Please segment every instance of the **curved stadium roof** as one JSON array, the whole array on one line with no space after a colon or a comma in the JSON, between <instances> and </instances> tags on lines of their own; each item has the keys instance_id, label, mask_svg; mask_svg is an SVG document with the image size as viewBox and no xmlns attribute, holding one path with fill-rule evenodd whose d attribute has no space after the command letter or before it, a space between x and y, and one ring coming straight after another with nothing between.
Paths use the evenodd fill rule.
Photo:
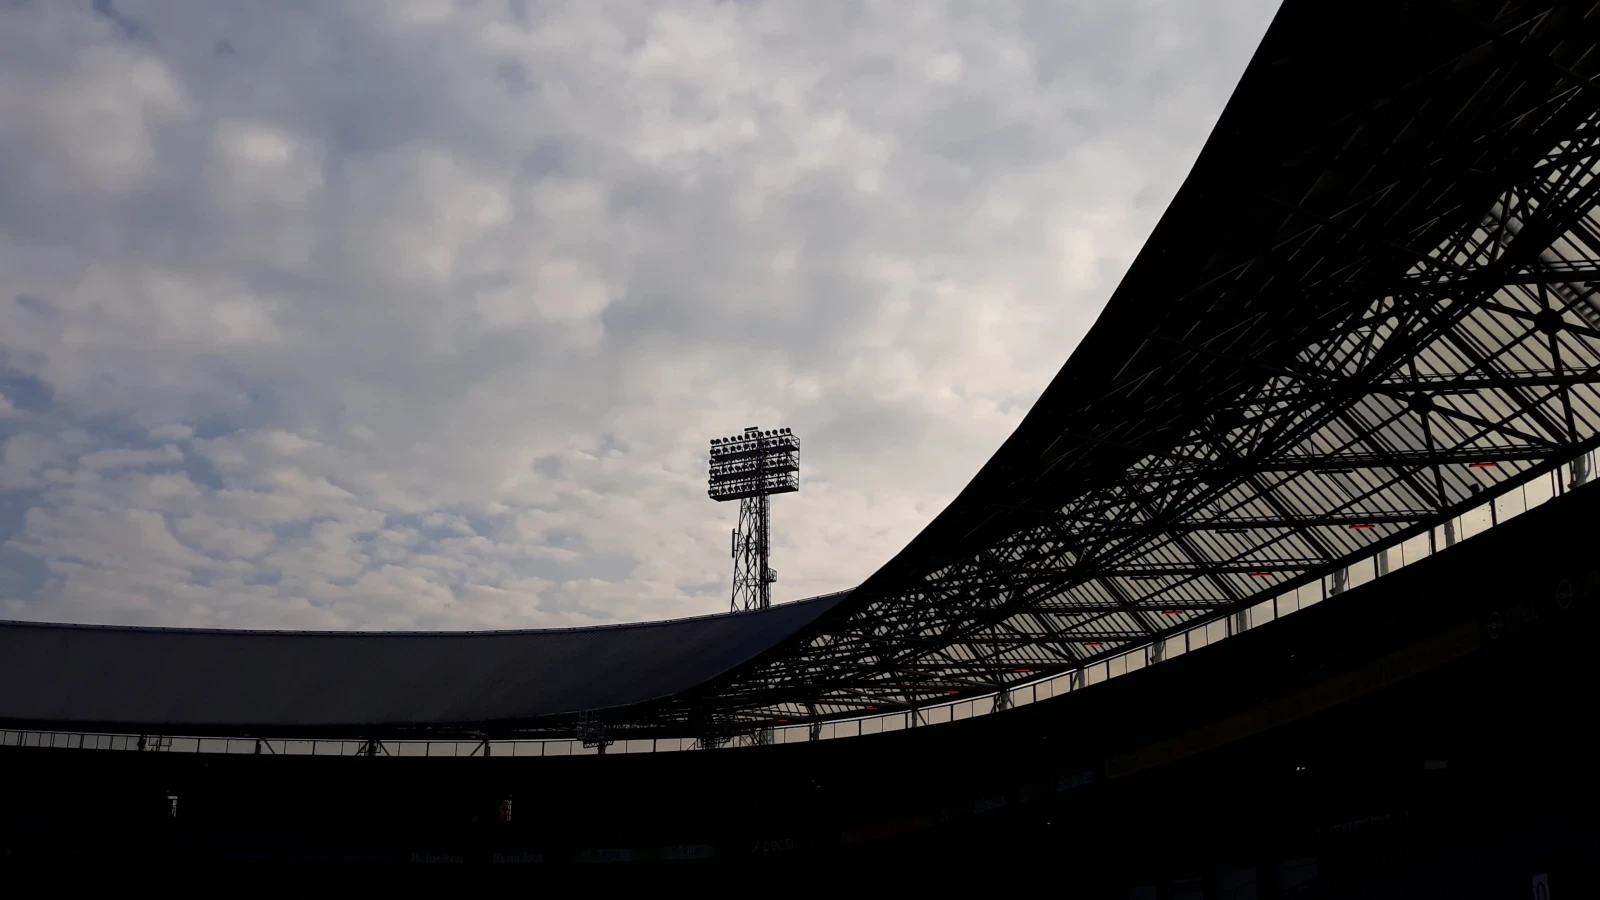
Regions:
<instances>
[{"instance_id":1,"label":"curved stadium roof","mask_svg":"<svg viewBox=\"0 0 1600 900\"><path fill-rule=\"evenodd\" d=\"M412 730L571 735L576 713L603 709L607 726L625 734L705 737L944 702L1075 668L1247 607L1268 595L1322 578L1600 446L1600 87L1593 81L1600 24L1584 4L1474 0L1292 0L1280 11L1190 175L1097 322L1016 432L949 507L909 546L852 593L759 613L602 630L471 635L306 635L0 624L0 723L160 728L180 723L187 734L327 730L363 735Z\"/></svg>"},{"instance_id":2,"label":"curved stadium roof","mask_svg":"<svg viewBox=\"0 0 1600 900\"><path fill-rule=\"evenodd\" d=\"M434 726L531 720L562 714L640 704L678 694L723 673L787 637L847 595L835 594L744 615L724 615L606 627L455 633L287 632L117 627L0 622L0 708L7 721L28 727L61 726L146 732L156 728L242 734L339 732L346 734Z\"/></svg>"}]
</instances>

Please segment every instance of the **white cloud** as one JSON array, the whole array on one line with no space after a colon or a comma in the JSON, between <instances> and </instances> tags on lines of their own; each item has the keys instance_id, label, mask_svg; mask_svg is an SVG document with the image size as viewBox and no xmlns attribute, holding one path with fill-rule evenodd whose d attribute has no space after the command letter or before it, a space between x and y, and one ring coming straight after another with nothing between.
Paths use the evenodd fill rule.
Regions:
<instances>
[{"instance_id":1,"label":"white cloud","mask_svg":"<svg viewBox=\"0 0 1600 900\"><path fill-rule=\"evenodd\" d=\"M22 433L9 438L0 447L0 489L18 489L36 486L36 479L47 464L56 459L57 449L54 443L43 436L33 433Z\"/></svg>"},{"instance_id":2,"label":"white cloud","mask_svg":"<svg viewBox=\"0 0 1600 900\"><path fill-rule=\"evenodd\" d=\"M752 424L792 425L805 441L803 492L776 500L780 599L849 587L886 560L946 503L1010 431L1090 323L1187 169L1272 12L1268 0L807 5L698 2L206 4L116 0L120 23L67 3L5 6L0 19L0 182L14 187L0 199L0 495L1 546L46 574L1 578L0 616L207 625L363 628L563 625L704 613L725 607L733 510L704 496L705 439Z\"/></svg>"},{"instance_id":3,"label":"white cloud","mask_svg":"<svg viewBox=\"0 0 1600 900\"><path fill-rule=\"evenodd\" d=\"M160 450L141 450L117 448L96 451L80 456L77 461L78 466L91 471L100 472L127 467L136 467L164 463L172 463L181 461L183 457L175 446L170 445Z\"/></svg>"},{"instance_id":4,"label":"white cloud","mask_svg":"<svg viewBox=\"0 0 1600 900\"><path fill-rule=\"evenodd\" d=\"M194 428L178 423L168 423L152 429L146 434L151 441L186 441L194 437Z\"/></svg>"}]
</instances>

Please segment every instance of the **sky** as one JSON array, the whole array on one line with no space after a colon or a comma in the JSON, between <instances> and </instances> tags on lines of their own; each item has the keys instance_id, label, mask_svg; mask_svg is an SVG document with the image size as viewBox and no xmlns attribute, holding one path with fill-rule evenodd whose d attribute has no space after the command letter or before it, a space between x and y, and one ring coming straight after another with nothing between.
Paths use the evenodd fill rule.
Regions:
<instances>
[{"instance_id":1,"label":"sky","mask_svg":"<svg viewBox=\"0 0 1600 900\"><path fill-rule=\"evenodd\" d=\"M1014 428L1095 318L1192 163L1276 8L1269 0L878 0L636 0L370 0L0 0L0 618L221 628L470 629L580 626L725 611L737 507L706 498L707 441L751 426L792 428L802 441L802 491L773 500L776 602L852 587L893 555L947 504Z\"/></svg>"}]
</instances>

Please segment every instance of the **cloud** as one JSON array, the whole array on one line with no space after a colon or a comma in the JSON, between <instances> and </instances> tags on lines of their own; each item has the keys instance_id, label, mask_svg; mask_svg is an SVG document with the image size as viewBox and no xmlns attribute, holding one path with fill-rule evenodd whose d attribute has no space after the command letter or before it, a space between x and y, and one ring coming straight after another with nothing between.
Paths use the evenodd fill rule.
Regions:
<instances>
[{"instance_id":1,"label":"cloud","mask_svg":"<svg viewBox=\"0 0 1600 900\"><path fill-rule=\"evenodd\" d=\"M333 628L467 628L566 625L706 613L726 608L732 511L705 498L705 440L750 425L790 425L803 437L803 492L774 501L780 600L852 586L904 545L958 490L1016 424L1087 328L1188 168L1273 11L1266 0L1086 4L470 3L201 4L119 0L112 4L20 3L0 13L0 392L0 617L169 624Z\"/></svg>"}]
</instances>

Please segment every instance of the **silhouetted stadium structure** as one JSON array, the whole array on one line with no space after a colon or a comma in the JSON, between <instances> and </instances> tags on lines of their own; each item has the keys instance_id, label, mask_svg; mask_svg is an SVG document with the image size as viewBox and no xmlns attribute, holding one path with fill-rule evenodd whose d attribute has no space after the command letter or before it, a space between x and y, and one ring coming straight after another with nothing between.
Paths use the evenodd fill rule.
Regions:
<instances>
[{"instance_id":1,"label":"silhouetted stadium structure","mask_svg":"<svg viewBox=\"0 0 1600 900\"><path fill-rule=\"evenodd\" d=\"M891 860L932 879L950 857L1118 896L1287 896L1316 882L1375 897L1374 884L1437 886L1470 872L1449 897L1593 877L1594 826L1572 826L1600 791L1565 759L1584 733L1572 694L1597 682L1587 651L1600 584L1598 487L1585 487L1600 438L1600 90L1595 80L1600 18L1591 4L1470 0L1289 1L1279 13L1186 181L1097 322L1019 428L949 507L898 555L853 591L749 613L610 628L465 634L248 633L7 623L0 626L0 720L28 802L48 808L52 797L211 825L183 836L184 854L307 858L311 824L353 809L390 829L358 827L326 855L420 861ZM46 836L105 834L63 812L53 830L4 832L24 858L64 854ZM322 759L312 743L386 760ZM737 748L769 729L783 746ZM583 758L521 760L530 748Z\"/></svg>"}]
</instances>

